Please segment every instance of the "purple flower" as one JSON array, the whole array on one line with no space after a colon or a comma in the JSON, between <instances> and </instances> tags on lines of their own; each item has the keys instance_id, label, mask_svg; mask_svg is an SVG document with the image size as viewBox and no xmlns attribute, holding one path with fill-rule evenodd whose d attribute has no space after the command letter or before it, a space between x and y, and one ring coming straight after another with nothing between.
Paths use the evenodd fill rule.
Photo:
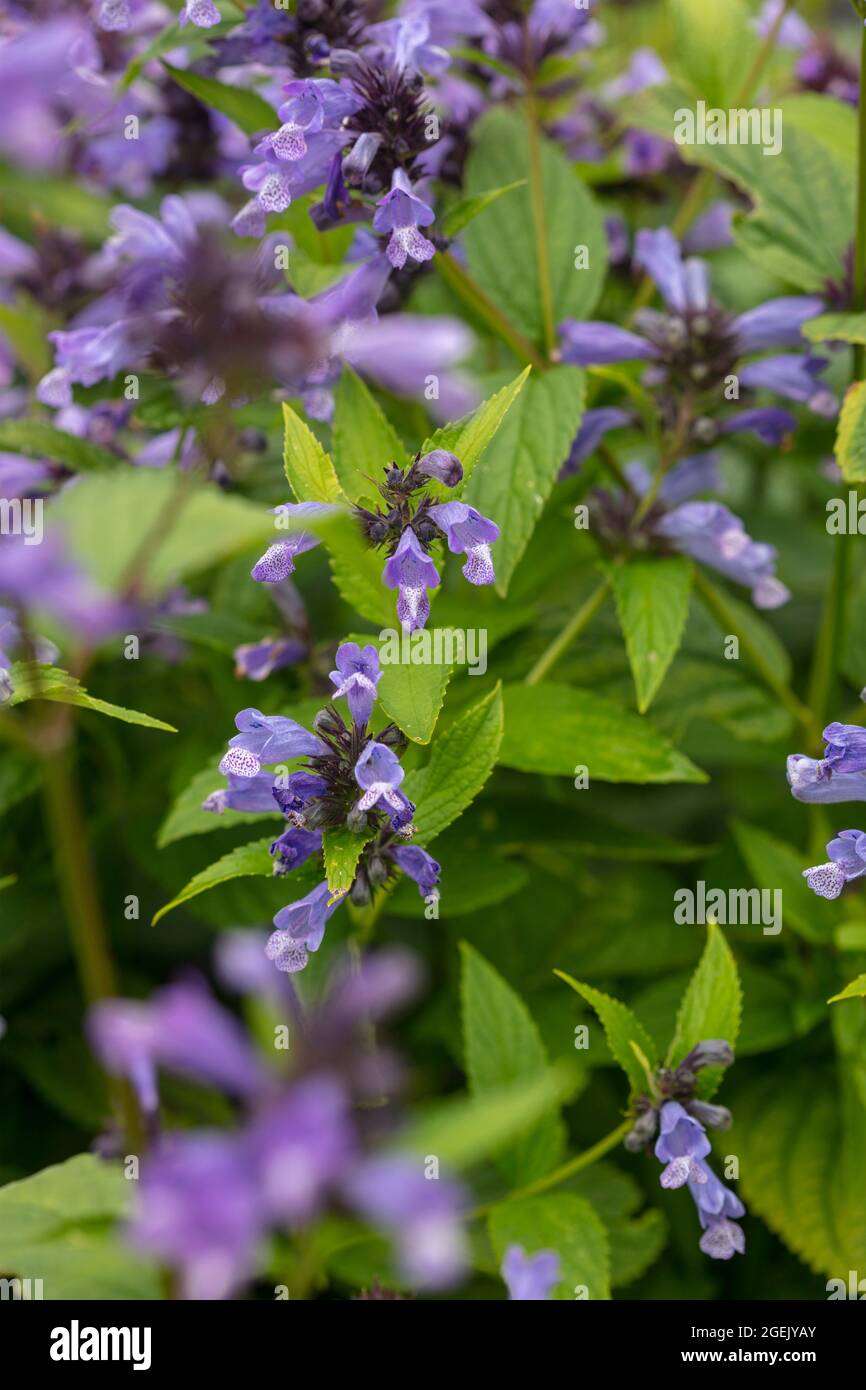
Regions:
<instances>
[{"instance_id":1,"label":"purple flower","mask_svg":"<svg viewBox=\"0 0 866 1390\"><path fill-rule=\"evenodd\" d=\"M256 1180L242 1137L203 1132L172 1136L160 1144L143 1162L130 1237L135 1247L180 1270L180 1294L186 1300L213 1300L230 1298L253 1276L265 1227L264 1212Z\"/></svg>"},{"instance_id":2,"label":"purple flower","mask_svg":"<svg viewBox=\"0 0 866 1390\"><path fill-rule=\"evenodd\" d=\"M866 872L866 834L858 830L851 829L841 831L826 846L830 862L802 871L809 887L819 896L828 899L835 899L840 895L847 882L860 877Z\"/></svg>"},{"instance_id":3,"label":"purple flower","mask_svg":"<svg viewBox=\"0 0 866 1390\"><path fill-rule=\"evenodd\" d=\"M273 788L273 797L283 814L289 818L302 813L309 802L326 793L328 785L324 778L314 773L299 771L280 778Z\"/></svg>"},{"instance_id":4,"label":"purple flower","mask_svg":"<svg viewBox=\"0 0 866 1390\"><path fill-rule=\"evenodd\" d=\"M436 524L446 535L449 549L452 553L466 553L467 559L462 571L471 584L486 585L495 582L495 575L489 547L500 535L498 526L465 503L455 501L434 505L428 512Z\"/></svg>"},{"instance_id":5,"label":"purple flower","mask_svg":"<svg viewBox=\"0 0 866 1390\"><path fill-rule=\"evenodd\" d=\"M337 649L336 660L337 670L330 673L330 678L335 688L333 698L347 698L352 718L357 726L363 729L368 722L377 696L377 686L381 676L378 652L374 646L368 645L361 649L357 643L344 643Z\"/></svg>"},{"instance_id":6,"label":"purple flower","mask_svg":"<svg viewBox=\"0 0 866 1390\"><path fill-rule=\"evenodd\" d=\"M388 852L405 874L414 880L418 886L421 897L425 899L436 891L440 875L440 865L424 849L414 845L394 845Z\"/></svg>"},{"instance_id":7,"label":"purple flower","mask_svg":"<svg viewBox=\"0 0 866 1390\"><path fill-rule=\"evenodd\" d=\"M235 649L234 654L236 677L261 682L276 670L302 662L307 655L307 645L298 639L283 637L279 638L267 637L258 642L243 645Z\"/></svg>"},{"instance_id":8,"label":"purple flower","mask_svg":"<svg viewBox=\"0 0 866 1390\"><path fill-rule=\"evenodd\" d=\"M561 1260L555 1251L543 1250L529 1257L520 1245L514 1244L507 1249L501 1268L502 1277L506 1284L512 1301L544 1301L550 1299L552 1290L561 1278Z\"/></svg>"},{"instance_id":9,"label":"purple flower","mask_svg":"<svg viewBox=\"0 0 866 1390\"><path fill-rule=\"evenodd\" d=\"M414 467L420 473L428 477L435 478L447 487L452 488L458 485L463 477L463 468L459 459L453 454L443 449L434 449L416 460Z\"/></svg>"},{"instance_id":10,"label":"purple flower","mask_svg":"<svg viewBox=\"0 0 866 1390\"><path fill-rule=\"evenodd\" d=\"M27 544L27 536L5 540L0 549L0 600L7 599L17 606L26 609L46 610L85 642L97 642L114 632L123 631L134 617L128 606L96 588L87 576L66 558L61 542L55 536L46 536L40 545Z\"/></svg>"},{"instance_id":11,"label":"purple flower","mask_svg":"<svg viewBox=\"0 0 866 1390\"><path fill-rule=\"evenodd\" d=\"M214 0L187 0L178 18L178 25L183 26L190 22L197 27L206 28L212 27L220 23L221 17Z\"/></svg>"},{"instance_id":12,"label":"purple flower","mask_svg":"<svg viewBox=\"0 0 866 1390\"><path fill-rule=\"evenodd\" d=\"M208 796L202 805L202 809L217 814L221 814L228 810L251 813L274 811L278 809L275 793L274 774L264 771L260 771L251 777L229 773L227 777L228 783L227 788L216 790Z\"/></svg>"},{"instance_id":13,"label":"purple flower","mask_svg":"<svg viewBox=\"0 0 866 1390\"><path fill-rule=\"evenodd\" d=\"M220 762L219 769L224 775L233 774L238 777L253 778L258 775L263 764L270 765L286 762L293 758L323 752L321 742L296 722L284 716L266 716L256 709L248 708L239 712L234 722L240 733L229 740L229 750Z\"/></svg>"},{"instance_id":14,"label":"purple flower","mask_svg":"<svg viewBox=\"0 0 866 1390\"><path fill-rule=\"evenodd\" d=\"M270 845L270 854L276 858L274 873L285 874L299 867L322 848L322 835L320 831L310 831L298 826L292 826Z\"/></svg>"},{"instance_id":15,"label":"purple flower","mask_svg":"<svg viewBox=\"0 0 866 1390\"><path fill-rule=\"evenodd\" d=\"M406 526L394 554L387 560L383 573L383 582L388 589L398 588L397 614L404 630L410 632L424 627L430 610L429 598L426 591L435 588L439 582L439 575L433 562L426 553L411 526Z\"/></svg>"},{"instance_id":16,"label":"purple flower","mask_svg":"<svg viewBox=\"0 0 866 1390\"><path fill-rule=\"evenodd\" d=\"M273 509L279 526L291 529L292 533L286 540L273 543L256 563L251 572L252 578L258 582L273 584L281 582L290 576L295 570L295 557L316 547L320 542L320 538L311 532L293 529L297 524L305 519L321 518L334 512L334 508L328 504L313 502L287 503Z\"/></svg>"},{"instance_id":17,"label":"purple flower","mask_svg":"<svg viewBox=\"0 0 866 1390\"><path fill-rule=\"evenodd\" d=\"M756 607L775 608L788 600L789 592L774 575L776 551L772 546L754 541L746 534L742 521L719 502L687 502L662 516L655 526L656 533L672 542L678 550L708 565L734 581L750 588Z\"/></svg>"},{"instance_id":18,"label":"purple flower","mask_svg":"<svg viewBox=\"0 0 866 1390\"><path fill-rule=\"evenodd\" d=\"M711 1147L702 1125L695 1119L677 1102L669 1102L662 1106L660 1116L660 1130L654 1151L657 1158L666 1165L660 1179L663 1188L677 1188L692 1180L699 1184L707 1180L696 1162L710 1153Z\"/></svg>"},{"instance_id":19,"label":"purple flower","mask_svg":"<svg viewBox=\"0 0 866 1390\"><path fill-rule=\"evenodd\" d=\"M564 478L576 472L582 462L593 454L606 435L611 430L624 427L632 423L633 417L628 411L615 407L597 407L585 412L577 435L572 445L568 458L562 468L560 476Z\"/></svg>"},{"instance_id":20,"label":"purple flower","mask_svg":"<svg viewBox=\"0 0 866 1390\"><path fill-rule=\"evenodd\" d=\"M364 1215L392 1232L397 1241L405 1276L418 1286L434 1289L447 1287L459 1278L465 1262L466 1252L460 1217L464 1199L462 1189L449 1180L425 1177L422 1161L396 1156L370 1159L352 1175L346 1186L351 1201Z\"/></svg>"},{"instance_id":21,"label":"purple flower","mask_svg":"<svg viewBox=\"0 0 866 1390\"><path fill-rule=\"evenodd\" d=\"M364 792L356 806L356 811L363 812L379 807L386 811L395 830L403 829L409 824L415 807L399 789L406 773L393 750L383 743L369 741L355 764L355 779Z\"/></svg>"},{"instance_id":22,"label":"purple flower","mask_svg":"<svg viewBox=\"0 0 866 1390\"><path fill-rule=\"evenodd\" d=\"M866 800L866 775L862 772L843 772L835 771L829 776L825 759L817 760L802 754L788 755L786 771L792 794L797 800L809 804L828 804L846 801Z\"/></svg>"},{"instance_id":23,"label":"purple flower","mask_svg":"<svg viewBox=\"0 0 866 1390\"><path fill-rule=\"evenodd\" d=\"M373 229L380 233L390 232L387 255L391 265L401 270L409 257L418 262L423 262L432 258L435 253L435 246L419 232L418 227L431 225L435 218L433 210L412 192L412 186L405 172L398 168L393 173L391 190L379 203L373 219Z\"/></svg>"},{"instance_id":24,"label":"purple flower","mask_svg":"<svg viewBox=\"0 0 866 1390\"><path fill-rule=\"evenodd\" d=\"M266 944L266 954L279 970L294 973L306 965L308 952L318 950L323 938L327 921L342 901L344 894L332 898L327 882L323 881L306 896L280 910L274 918L275 930Z\"/></svg>"},{"instance_id":25,"label":"purple flower","mask_svg":"<svg viewBox=\"0 0 866 1390\"><path fill-rule=\"evenodd\" d=\"M336 1078L311 1078L294 1087L253 1122L245 1141L258 1175L257 1190L268 1217L278 1223L302 1224L310 1220L321 1206L329 1190L345 1172L354 1156L354 1133L345 1090Z\"/></svg>"},{"instance_id":26,"label":"purple flower","mask_svg":"<svg viewBox=\"0 0 866 1390\"><path fill-rule=\"evenodd\" d=\"M827 775L831 775L866 771L866 727L835 722L824 728L822 736L825 740L824 767Z\"/></svg>"}]
</instances>

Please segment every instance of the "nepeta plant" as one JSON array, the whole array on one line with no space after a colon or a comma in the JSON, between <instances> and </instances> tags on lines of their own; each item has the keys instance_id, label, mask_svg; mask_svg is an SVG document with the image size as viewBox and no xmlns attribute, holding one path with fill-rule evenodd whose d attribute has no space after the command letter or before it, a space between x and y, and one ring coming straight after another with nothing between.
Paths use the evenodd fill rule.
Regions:
<instances>
[{"instance_id":1,"label":"nepeta plant","mask_svg":"<svg viewBox=\"0 0 866 1390\"><path fill-rule=\"evenodd\" d=\"M866 53L866 0L842 16L829 2L569 0L7 0L0 31L0 811L0 1171L0 1273L44 1282L46 1299L394 1301L429 1297L505 1301L821 1299L866 1266L864 1147L866 831L832 822L836 805L866 802L866 575L861 550L866 449L866 123L851 35Z\"/></svg>"}]
</instances>

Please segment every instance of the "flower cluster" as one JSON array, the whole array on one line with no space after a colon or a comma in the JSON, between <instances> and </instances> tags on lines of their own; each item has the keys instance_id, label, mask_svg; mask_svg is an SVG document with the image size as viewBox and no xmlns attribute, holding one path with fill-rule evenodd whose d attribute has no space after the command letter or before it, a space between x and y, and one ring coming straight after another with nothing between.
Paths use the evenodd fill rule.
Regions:
<instances>
[{"instance_id":1,"label":"flower cluster","mask_svg":"<svg viewBox=\"0 0 866 1390\"><path fill-rule=\"evenodd\" d=\"M814 759L802 754L791 754L787 760L787 776L793 797L807 804L836 804L841 802L866 800L866 728L836 722L829 725L823 731L825 746L823 759ZM866 834L856 829L840 830L827 844L828 862L802 871L807 884L818 896L828 899L838 898L847 883L866 874Z\"/></svg>"},{"instance_id":2,"label":"flower cluster","mask_svg":"<svg viewBox=\"0 0 866 1390\"><path fill-rule=\"evenodd\" d=\"M699 1243L702 1251L714 1259L728 1259L745 1249L745 1238L736 1221L746 1212L740 1199L718 1179L705 1160L712 1150L705 1128L728 1129L732 1119L730 1111L697 1098L696 1093L699 1072L705 1067L727 1067L735 1060L731 1048L722 1039L699 1042L675 1069L661 1068L652 1080L652 1097L640 1096L634 1104L635 1122L624 1142L630 1152L640 1152L655 1140L654 1155L665 1165L659 1181L664 1189L687 1186L696 1206L703 1233Z\"/></svg>"},{"instance_id":3,"label":"flower cluster","mask_svg":"<svg viewBox=\"0 0 866 1390\"><path fill-rule=\"evenodd\" d=\"M150 1143L142 1161L129 1237L136 1248L168 1265L177 1275L180 1297L193 1300L230 1299L253 1280L262 1263L264 1242L271 1232L300 1230L327 1212L349 1213L392 1236L404 1277L415 1287L442 1288L460 1277L465 1256L460 1217L465 1198L450 1178L425 1178L423 1161L382 1142L383 1105L399 1088L399 1069L394 1056L370 1042L371 1028L414 994L418 981L414 959L397 951L368 956L358 970L338 969L318 1006L306 1011L288 981L275 977L265 963L257 933L245 932L224 939L217 965L227 986L265 1002L291 1033L290 1066L277 1069L260 1054L236 1019L197 978L160 989L148 1003L110 998L93 1008L89 1022L90 1042L106 1070L131 1082L147 1123ZM239 1110L234 1128L161 1132L157 1075L161 1069L225 1093ZM112 1151L116 1142L108 1135L102 1149Z\"/></svg>"},{"instance_id":4,"label":"flower cluster","mask_svg":"<svg viewBox=\"0 0 866 1390\"><path fill-rule=\"evenodd\" d=\"M326 878L303 897L281 909L273 920L275 929L267 944L267 956L279 970L291 973L304 969L310 952L320 947L328 920L347 895L357 905L369 904L373 890L384 886L399 870L415 881L424 899L437 892L439 865L423 848L412 844L414 806L401 789L405 774L398 755L407 742L395 724L388 724L375 736L369 728L381 674L376 647L344 642L337 651L333 698L347 700L352 722L348 726L332 704L318 713L311 733L289 717L265 715L255 709L242 710L235 719L238 730L219 766L229 785L206 799L204 810L281 811L290 827L271 845L275 874L287 875L323 851L323 835L330 831L347 831L359 838L359 855L350 889L332 894ZM272 773L265 770L300 758L302 764L296 771Z\"/></svg>"}]
</instances>

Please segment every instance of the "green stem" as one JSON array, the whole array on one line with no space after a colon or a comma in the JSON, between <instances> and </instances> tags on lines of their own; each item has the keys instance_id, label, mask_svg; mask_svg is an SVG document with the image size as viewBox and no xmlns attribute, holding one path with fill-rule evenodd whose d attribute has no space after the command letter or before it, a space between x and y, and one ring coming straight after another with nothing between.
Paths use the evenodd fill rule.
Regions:
<instances>
[{"instance_id":1,"label":"green stem","mask_svg":"<svg viewBox=\"0 0 866 1390\"><path fill-rule=\"evenodd\" d=\"M629 1119L625 1121L614 1130L595 1144L541 1178L510 1193L503 1201L512 1201L536 1195L559 1185L577 1173L584 1170L603 1157L620 1143L632 1127L633 1121ZM500 1203L494 1203L474 1210L473 1217L478 1218L488 1214L492 1207Z\"/></svg>"},{"instance_id":2,"label":"green stem","mask_svg":"<svg viewBox=\"0 0 866 1390\"><path fill-rule=\"evenodd\" d=\"M534 345L520 332L449 252L437 252L433 264L445 282L511 349L519 359L540 371L546 370L549 364Z\"/></svg>"},{"instance_id":3,"label":"green stem","mask_svg":"<svg viewBox=\"0 0 866 1390\"><path fill-rule=\"evenodd\" d=\"M588 624L602 605L608 593L609 583L606 578L577 611L547 648L525 678L525 685L535 685L541 681L572 642Z\"/></svg>"},{"instance_id":4,"label":"green stem","mask_svg":"<svg viewBox=\"0 0 866 1390\"><path fill-rule=\"evenodd\" d=\"M536 258L545 347L548 357L552 357L557 345L550 264L544 203L543 173L541 154L541 137L535 96L529 90L526 97L526 110L529 139L530 186L535 236Z\"/></svg>"},{"instance_id":5,"label":"green stem","mask_svg":"<svg viewBox=\"0 0 866 1390\"><path fill-rule=\"evenodd\" d=\"M750 664L767 686L788 710L813 742L820 736L820 730L810 709L805 706L778 675L772 664L759 648L738 624L734 610L730 607L723 593L709 582L699 567L695 567L694 574L695 587L706 608L724 633L736 636L740 647Z\"/></svg>"}]
</instances>

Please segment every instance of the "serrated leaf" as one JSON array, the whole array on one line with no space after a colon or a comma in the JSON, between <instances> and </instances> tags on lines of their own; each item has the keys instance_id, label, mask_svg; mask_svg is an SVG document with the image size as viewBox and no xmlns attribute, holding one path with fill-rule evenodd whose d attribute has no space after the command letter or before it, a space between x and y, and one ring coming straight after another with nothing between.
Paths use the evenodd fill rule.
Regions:
<instances>
[{"instance_id":1,"label":"serrated leaf","mask_svg":"<svg viewBox=\"0 0 866 1390\"><path fill-rule=\"evenodd\" d=\"M443 499L452 498L463 492L471 475L499 430L503 422L528 380L532 368L527 367L515 378L490 396L463 420L440 427L422 446L423 454L435 448L442 448L456 454L463 466L463 479L459 490L449 489L432 479L427 491Z\"/></svg>"},{"instance_id":2,"label":"serrated leaf","mask_svg":"<svg viewBox=\"0 0 866 1390\"><path fill-rule=\"evenodd\" d=\"M8 420L0 422L0 448L60 464L77 472L84 472L116 468L119 463L117 456L93 442L61 431L39 421L23 420Z\"/></svg>"},{"instance_id":3,"label":"serrated leaf","mask_svg":"<svg viewBox=\"0 0 866 1390\"><path fill-rule=\"evenodd\" d=\"M414 1118L400 1136L399 1150L436 1156L441 1163L461 1168L495 1157L522 1135L533 1128L546 1113L566 1097L573 1083L574 1070L561 1064L533 1077L486 1093L480 1097L460 1096L437 1104Z\"/></svg>"},{"instance_id":4,"label":"serrated leaf","mask_svg":"<svg viewBox=\"0 0 866 1390\"><path fill-rule=\"evenodd\" d=\"M583 414L585 395L585 376L577 367L563 366L529 380L499 428L495 441L473 472L463 499L499 525L501 533L493 548L497 591L505 596L511 577L525 550L575 438Z\"/></svg>"},{"instance_id":5,"label":"serrated leaf","mask_svg":"<svg viewBox=\"0 0 866 1390\"><path fill-rule=\"evenodd\" d=\"M462 200L450 209L442 221L441 226L442 233L449 238L456 237L471 221L502 196L526 185L526 179L521 179Z\"/></svg>"},{"instance_id":6,"label":"serrated leaf","mask_svg":"<svg viewBox=\"0 0 866 1390\"><path fill-rule=\"evenodd\" d=\"M840 992L829 999L827 1003L833 1003L853 998L861 998L866 997L866 974L861 974L851 982Z\"/></svg>"},{"instance_id":7,"label":"serrated leaf","mask_svg":"<svg viewBox=\"0 0 866 1390\"><path fill-rule=\"evenodd\" d=\"M483 216L469 225L463 235L470 273L482 289L523 333L537 343L543 336L542 299L536 250L536 228L529 182L531 162L527 124L521 115L501 107L491 111L473 128L473 148L467 168L466 193L471 197L521 178L528 184L489 207ZM603 222L592 197L558 147L544 137L539 140L546 242L555 323L565 318L589 319L602 287L607 256ZM588 247L588 267L577 269L574 254L578 245Z\"/></svg>"},{"instance_id":8,"label":"serrated leaf","mask_svg":"<svg viewBox=\"0 0 866 1390\"><path fill-rule=\"evenodd\" d=\"M465 1063L471 1091L478 1097L502 1085L530 1078L547 1070L549 1061L537 1028L524 1002L483 957L465 942L461 942L461 994ZM503 1154L498 1164L510 1185L516 1187L528 1184L554 1168L561 1157L565 1140L564 1128L558 1114L551 1113Z\"/></svg>"},{"instance_id":9,"label":"serrated leaf","mask_svg":"<svg viewBox=\"0 0 866 1390\"><path fill-rule=\"evenodd\" d=\"M323 848L326 880L332 894L343 894L350 888L353 882L362 850L372 837L374 832L355 833L345 827L326 828L323 837Z\"/></svg>"},{"instance_id":10,"label":"serrated leaf","mask_svg":"<svg viewBox=\"0 0 866 1390\"><path fill-rule=\"evenodd\" d=\"M613 564L605 567L613 589L636 690L638 710L644 713L660 687L682 640L688 613L691 578L691 566L683 556L632 559L626 564Z\"/></svg>"},{"instance_id":11,"label":"serrated leaf","mask_svg":"<svg viewBox=\"0 0 866 1390\"><path fill-rule=\"evenodd\" d=\"M500 685L467 710L436 739L427 765L407 775L403 789L417 809L414 819L418 841L425 845L460 816L480 792L494 767L502 738L503 718L501 692Z\"/></svg>"},{"instance_id":12,"label":"serrated leaf","mask_svg":"<svg viewBox=\"0 0 866 1390\"><path fill-rule=\"evenodd\" d=\"M606 1230L592 1206L582 1198L569 1193L556 1193L501 1203L490 1212L489 1223L491 1239L500 1264L510 1246L520 1245L528 1256L543 1250L553 1250L560 1256L560 1280L551 1293L554 1300L571 1301L580 1296L594 1300L610 1298L610 1255ZM577 1291L586 1289L586 1293L578 1295Z\"/></svg>"},{"instance_id":13,"label":"serrated leaf","mask_svg":"<svg viewBox=\"0 0 866 1390\"><path fill-rule=\"evenodd\" d=\"M280 122L275 109L256 92L247 87L234 87L191 70L179 69L163 61L162 66L172 80L207 106L226 116L246 134L251 136L279 128Z\"/></svg>"},{"instance_id":14,"label":"serrated leaf","mask_svg":"<svg viewBox=\"0 0 866 1390\"><path fill-rule=\"evenodd\" d=\"M329 561L334 581L340 593L347 603L363 617L381 629L393 629L397 625L395 592L384 587L382 576L386 560L384 552L368 548L355 519L346 513L332 515L319 530L329 555Z\"/></svg>"},{"instance_id":15,"label":"serrated leaf","mask_svg":"<svg viewBox=\"0 0 866 1390\"><path fill-rule=\"evenodd\" d=\"M82 687L76 678L56 667L34 663L16 662L9 671L14 692L6 703L10 707L32 700L44 700L72 705L108 716L126 723L176 734L177 729L169 724L144 713L119 706L92 696Z\"/></svg>"},{"instance_id":16,"label":"serrated leaf","mask_svg":"<svg viewBox=\"0 0 866 1390\"><path fill-rule=\"evenodd\" d=\"M739 0L727 0L724 9L706 4L704 0L671 0L675 53L678 68L709 107L728 107L732 105L759 42L750 22L749 12Z\"/></svg>"},{"instance_id":17,"label":"serrated leaf","mask_svg":"<svg viewBox=\"0 0 866 1390\"><path fill-rule=\"evenodd\" d=\"M520 771L574 776L577 766L588 767L590 786L593 779L610 782L655 783L707 781L707 776L648 722L592 692L554 683L536 685L508 685L504 689L505 731L498 761Z\"/></svg>"},{"instance_id":18,"label":"serrated leaf","mask_svg":"<svg viewBox=\"0 0 866 1390\"><path fill-rule=\"evenodd\" d=\"M804 337L813 342L827 342L838 341L861 344L866 344L866 313L830 313L820 315L803 324L801 331Z\"/></svg>"},{"instance_id":19,"label":"serrated leaf","mask_svg":"<svg viewBox=\"0 0 866 1390\"><path fill-rule=\"evenodd\" d=\"M866 480L866 382L860 381L850 386L845 393L838 421L835 450L836 461L846 482L853 483Z\"/></svg>"},{"instance_id":20,"label":"serrated leaf","mask_svg":"<svg viewBox=\"0 0 866 1390\"><path fill-rule=\"evenodd\" d=\"M427 628L408 635L396 626L378 637L367 634L357 634L348 639L357 642L359 646L372 645L379 651L382 675L378 686L378 705L411 740L424 744L430 743L443 703L447 687L453 672L453 664L433 660L438 655L445 656L459 648L449 647L447 630ZM437 653L437 641L441 644Z\"/></svg>"},{"instance_id":21,"label":"serrated leaf","mask_svg":"<svg viewBox=\"0 0 866 1390\"><path fill-rule=\"evenodd\" d=\"M678 1013L674 1035L667 1056L666 1065L674 1069L698 1042L711 1040L724 1040L734 1049L739 1031L742 1002L742 994L735 960L719 926L709 922L705 950L683 996ZM723 1068L708 1067L698 1070L697 1091L704 1098L710 1097L717 1088L723 1074Z\"/></svg>"},{"instance_id":22,"label":"serrated leaf","mask_svg":"<svg viewBox=\"0 0 866 1390\"><path fill-rule=\"evenodd\" d=\"M250 876L272 876L274 860L269 852L274 836L265 839L254 841L234 849L194 876L177 895L154 915L151 925L156 925L167 913L197 896L237 877ZM287 891L287 897L293 896Z\"/></svg>"},{"instance_id":23,"label":"serrated leaf","mask_svg":"<svg viewBox=\"0 0 866 1390\"><path fill-rule=\"evenodd\" d=\"M332 461L312 431L285 402L283 406L284 428L284 464L287 479L297 500L335 504L345 500Z\"/></svg>"},{"instance_id":24,"label":"serrated leaf","mask_svg":"<svg viewBox=\"0 0 866 1390\"><path fill-rule=\"evenodd\" d=\"M635 1044L651 1066L655 1066L658 1054L654 1042L630 1009L619 1001L557 969L554 973L566 983L592 1007L601 1022L609 1048L614 1059L627 1074L632 1095L646 1093L648 1082L644 1069L632 1045Z\"/></svg>"},{"instance_id":25,"label":"serrated leaf","mask_svg":"<svg viewBox=\"0 0 866 1390\"><path fill-rule=\"evenodd\" d=\"M156 1299L160 1296L158 1267L134 1254L116 1231L117 1223L126 1215L134 1184L125 1180L120 1165L109 1164L91 1154L81 1154L0 1188L0 1269L5 1275L42 1281L41 1296L46 1300L89 1299Z\"/></svg>"},{"instance_id":26,"label":"serrated leaf","mask_svg":"<svg viewBox=\"0 0 866 1390\"><path fill-rule=\"evenodd\" d=\"M346 497L352 502L378 500L376 484L382 480L383 470L391 462L403 463L406 451L398 435L364 382L348 366L344 366L335 394L334 436L333 441L335 471Z\"/></svg>"}]
</instances>

